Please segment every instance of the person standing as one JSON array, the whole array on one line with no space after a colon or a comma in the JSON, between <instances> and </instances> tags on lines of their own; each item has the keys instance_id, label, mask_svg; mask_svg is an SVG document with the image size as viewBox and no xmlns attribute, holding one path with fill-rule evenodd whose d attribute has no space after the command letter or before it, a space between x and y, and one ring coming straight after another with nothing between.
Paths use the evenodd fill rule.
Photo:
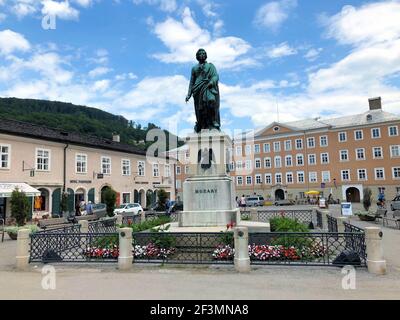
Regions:
<instances>
[{"instance_id":1,"label":"person standing","mask_svg":"<svg viewBox=\"0 0 400 320\"><path fill-rule=\"evenodd\" d=\"M86 206L86 211L87 215L89 215L93 214L93 207L91 202L90 200Z\"/></svg>"},{"instance_id":2,"label":"person standing","mask_svg":"<svg viewBox=\"0 0 400 320\"><path fill-rule=\"evenodd\" d=\"M79 202L77 202L75 206L75 216L81 216L81 207Z\"/></svg>"},{"instance_id":3,"label":"person standing","mask_svg":"<svg viewBox=\"0 0 400 320\"><path fill-rule=\"evenodd\" d=\"M241 208L245 208L246 206L246 199L244 195L243 194L240 200L240 206Z\"/></svg>"}]
</instances>

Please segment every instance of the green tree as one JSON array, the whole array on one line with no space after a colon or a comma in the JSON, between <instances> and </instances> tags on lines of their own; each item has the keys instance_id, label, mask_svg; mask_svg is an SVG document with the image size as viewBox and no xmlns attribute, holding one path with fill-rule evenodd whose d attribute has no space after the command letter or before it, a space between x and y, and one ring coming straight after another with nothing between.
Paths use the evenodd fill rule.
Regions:
<instances>
[{"instance_id":1,"label":"green tree","mask_svg":"<svg viewBox=\"0 0 400 320\"><path fill-rule=\"evenodd\" d=\"M12 192L10 204L11 202L11 216L16 219L16 222L18 226L23 226L29 213L30 207L29 201L24 192L19 190L17 187L13 192Z\"/></svg>"},{"instance_id":2,"label":"green tree","mask_svg":"<svg viewBox=\"0 0 400 320\"><path fill-rule=\"evenodd\" d=\"M61 198L60 207L62 215L65 216L63 215L67 212L68 208L68 194L67 192L63 192Z\"/></svg>"},{"instance_id":3,"label":"green tree","mask_svg":"<svg viewBox=\"0 0 400 320\"><path fill-rule=\"evenodd\" d=\"M103 192L103 196L102 197L107 208L106 208L108 216L110 216L110 217L114 215L114 211L116 202L117 194L112 188L105 188L107 189Z\"/></svg>"},{"instance_id":4,"label":"green tree","mask_svg":"<svg viewBox=\"0 0 400 320\"><path fill-rule=\"evenodd\" d=\"M168 199L168 195L166 191L164 189L160 189L157 193L158 197L158 208L159 206L160 210L165 211L166 209L166 200Z\"/></svg>"}]
</instances>

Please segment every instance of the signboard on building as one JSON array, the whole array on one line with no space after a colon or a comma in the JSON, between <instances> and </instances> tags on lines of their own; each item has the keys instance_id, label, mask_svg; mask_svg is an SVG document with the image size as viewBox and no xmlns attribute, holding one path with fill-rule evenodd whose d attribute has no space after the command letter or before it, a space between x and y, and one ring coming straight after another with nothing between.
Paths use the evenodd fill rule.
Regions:
<instances>
[{"instance_id":1,"label":"signboard on building","mask_svg":"<svg viewBox=\"0 0 400 320\"><path fill-rule=\"evenodd\" d=\"M98 173L97 175L97 179L103 179L104 175L102 173Z\"/></svg>"},{"instance_id":2,"label":"signboard on building","mask_svg":"<svg viewBox=\"0 0 400 320\"><path fill-rule=\"evenodd\" d=\"M345 216L351 216L353 215L352 210L352 203L348 202L343 202L342 204L341 202L341 207L342 215Z\"/></svg>"}]
</instances>

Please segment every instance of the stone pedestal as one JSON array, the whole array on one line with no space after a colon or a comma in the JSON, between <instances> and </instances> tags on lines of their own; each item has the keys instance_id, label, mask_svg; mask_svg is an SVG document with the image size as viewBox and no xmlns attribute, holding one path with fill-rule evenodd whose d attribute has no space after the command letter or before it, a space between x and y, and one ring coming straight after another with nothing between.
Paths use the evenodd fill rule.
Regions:
<instances>
[{"instance_id":1,"label":"stone pedestal","mask_svg":"<svg viewBox=\"0 0 400 320\"><path fill-rule=\"evenodd\" d=\"M228 148L231 148L232 142L228 135L215 130L210 131L203 131L198 134L193 134L187 137L186 142L189 148L190 156L190 172L191 176L183 183L183 193L184 211L180 216L179 226L184 227L202 227L223 226L236 221L237 208L234 199L235 195L234 182L227 172L229 160Z\"/></svg>"}]
</instances>

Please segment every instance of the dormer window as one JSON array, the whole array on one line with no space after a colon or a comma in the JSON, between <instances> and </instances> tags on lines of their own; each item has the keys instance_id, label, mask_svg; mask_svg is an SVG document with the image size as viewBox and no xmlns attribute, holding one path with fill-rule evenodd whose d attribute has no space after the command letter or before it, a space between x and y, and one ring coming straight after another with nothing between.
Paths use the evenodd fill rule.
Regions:
<instances>
[{"instance_id":1,"label":"dormer window","mask_svg":"<svg viewBox=\"0 0 400 320\"><path fill-rule=\"evenodd\" d=\"M370 114L368 114L366 118L367 118L367 121L372 121L372 115Z\"/></svg>"}]
</instances>

